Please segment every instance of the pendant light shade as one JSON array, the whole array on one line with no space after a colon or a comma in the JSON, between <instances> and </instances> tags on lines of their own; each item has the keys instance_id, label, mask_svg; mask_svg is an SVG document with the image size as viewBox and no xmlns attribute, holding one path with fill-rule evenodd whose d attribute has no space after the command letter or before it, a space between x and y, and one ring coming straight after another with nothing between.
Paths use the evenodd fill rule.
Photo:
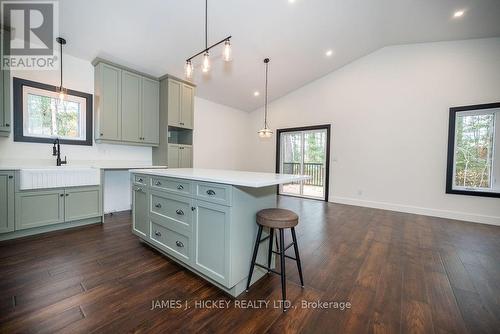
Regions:
<instances>
[{"instance_id":1,"label":"pendant light shade","mask_svg":"<svg viewBox=\"0 0 500 334\"><path fill-rule=\"evenodd\" d=\"M267 58L265 60L264 58L265 68L265 109L264 128L263 128L257 132L260 138L268 138L272 137L273 132L268 126L267 120L268 102L268 68L270 60L271 59Z\"/></svg>"},{"instance_id":2,"label":"pendant light shade","mask_svg":"<svg viewBox=\"0 0 500 334\"><path fill-rule=\"evenodd\" d=\"M59 103L63 103L65 99L66 95L66 90L63 86L63 54L62 50L64 45L66 44L66 40L65 39L61 37L57 37L56 40L60 45L60 85L56 90L59 95Z\"/></svg>"},{"instance_id":3,"label":"pendant light shade","mask_svg":"<svg viewBox=\"0 0 500 334\"><path fill-rule=\"evenodd\" d=\"M224 43L223 53L223 57L224 61L228 62L232 60L232 53L230 40L226 40Z\"/></svg>"},{"instance_id":4,"label":"pendant light shade","mask_svg":"<svg viewBox=\"0 0 500 334\"><path fill-rule=\"evenodd\" d=\"M194 71L192 63L190 60L187 60L185 66L185 74L186 78L191 79L193 76L193 71Z\"/></svg>"},{"instance_id":5,"label":"pendant light shade","mask_svg":"<svg viewBox=\"0 0 500 334\"><path fill-rule=\"evenodd\" d=\"M203 73L207 73L210 69L210 62L209 55L208 51L206 51L203 56L202 69L202 71Z\"/></svg>"}]
</instances>

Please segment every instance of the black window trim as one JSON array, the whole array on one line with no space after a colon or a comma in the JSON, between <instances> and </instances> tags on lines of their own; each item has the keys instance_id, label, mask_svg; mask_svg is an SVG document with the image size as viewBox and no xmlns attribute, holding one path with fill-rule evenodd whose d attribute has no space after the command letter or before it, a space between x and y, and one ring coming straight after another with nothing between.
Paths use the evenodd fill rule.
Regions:
<instances>
[{"instance_id":1,"label":"black window trim","mask_svg":"<svg viewBox=\"0 0 500 334\"><path fill-rule=\"evenodd\" d=\"M51 92L58 91L56 86L14 77L13 80L13 94L14 128L14 142L53 143L55 139L38 137L24 136L23 129L23 87L26 86L44 90ZM78 145L93 146L93 98L92 94L82 92L68 89L66 94L73 96L77 96L86 99L86 140L59 139L61 144L72 145Z\"/></svg>"},{"instance_id":2,"label":"black window trim","mask_svg":"<svg viewBox=\"0 0 500 334\"><path fill-rule=\"evenodd\" d=\"M454 163L455 141L455 131L456 115L458 112L500 108L500 102L492 103L453 107L449 109L449 124L448 141L447 164L446 187L446 194L454 194L475 196L500 198L500 193L492 192L457 189L453 189L453 177Z\"/></svg>"}]
</instances>

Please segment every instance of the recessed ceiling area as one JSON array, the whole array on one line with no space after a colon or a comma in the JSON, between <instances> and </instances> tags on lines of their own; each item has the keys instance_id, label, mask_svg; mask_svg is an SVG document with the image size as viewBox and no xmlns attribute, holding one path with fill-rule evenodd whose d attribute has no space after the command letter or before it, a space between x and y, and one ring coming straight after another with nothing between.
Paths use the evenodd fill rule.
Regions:
<instances>
[{"instance_id":1,"label":"recessed ceiling area","mask_svg":"<svg viewBox=\"0 0 500 334\"><path fill-rule=\"evenodd\" d=\"M263 93L256 97L254 92L264 87L264 66L262 61L266 56L272 59L269 71L269 100L276 99L360 57L388 45L492 37L500 36L500 2L496 0L383 0L377 1L355 0L274 0L244 0L239 1L219 0L208 2L208 43L213 43L232 34L233 62L225 63L222 59L222 47L211 52L212 68L208 74L202 74L200 66L201 57L194 60L194 81L197 85L197 96L246 111L253 111L264 104ZM66 51L71 55L91 61L98 56L156 76L168 73L183 78L185 59L204 47L204 0L147 0L143 1L121 0L65 0L60 2L60 35L67 39Z\"/></svg>"}]
</instances>

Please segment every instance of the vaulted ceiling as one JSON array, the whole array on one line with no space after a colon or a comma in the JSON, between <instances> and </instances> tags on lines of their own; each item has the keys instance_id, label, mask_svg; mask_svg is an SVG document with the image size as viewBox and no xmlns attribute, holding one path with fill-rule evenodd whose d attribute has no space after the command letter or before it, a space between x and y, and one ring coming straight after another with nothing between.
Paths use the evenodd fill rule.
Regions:
<instances>
[{"instance_id":1,"label":"vaulted ceiling","mask_svg":"<svg viewBox=\"0 0 500 334\"><path fill-rule=\"evenodd\" d=\"M195 61L195 81L198 96L250 112L263 105L264 67L262 60L266 57L271 58L269 87L271 101L362 56L388 45L490 37L500 37L500 1L495 0L237 0L209 0L209 44L232 34L233 58L232 63L223 63L220 49L212 51L212 68L209 75L201 75L200 60ZM89 61L98 56L156 76L168 73L183 78L184 60L204 47L204 0L61 0L60 5L60 34L68 40L66 52ZM465 11L462 17L454 18L453 13L459 10ZM332 50L332 56L324 55L327 50ZM261 93L259 97L254 97L254 90Z\"/></svg>"}]
</instances>

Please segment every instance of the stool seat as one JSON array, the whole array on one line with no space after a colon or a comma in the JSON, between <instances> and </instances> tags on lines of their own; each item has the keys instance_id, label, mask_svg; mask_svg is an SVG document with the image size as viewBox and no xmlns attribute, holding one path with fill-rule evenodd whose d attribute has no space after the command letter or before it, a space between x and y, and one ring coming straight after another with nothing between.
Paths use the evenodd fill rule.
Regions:
<instances>
[{"instance_id":1,"label":"stool seat","mask_svg":"<svg viewBox=\"0 0 500 334\"><path fill-rule=\"evenodd\" d=\"M256 221L260 225L265 226L271 228L276 228L278 229L295 227L298 223L298 215L295 213L293 211L279 208L267 208L269 209L264 209L258 212Z\"/></svg>"}]
</instances>

